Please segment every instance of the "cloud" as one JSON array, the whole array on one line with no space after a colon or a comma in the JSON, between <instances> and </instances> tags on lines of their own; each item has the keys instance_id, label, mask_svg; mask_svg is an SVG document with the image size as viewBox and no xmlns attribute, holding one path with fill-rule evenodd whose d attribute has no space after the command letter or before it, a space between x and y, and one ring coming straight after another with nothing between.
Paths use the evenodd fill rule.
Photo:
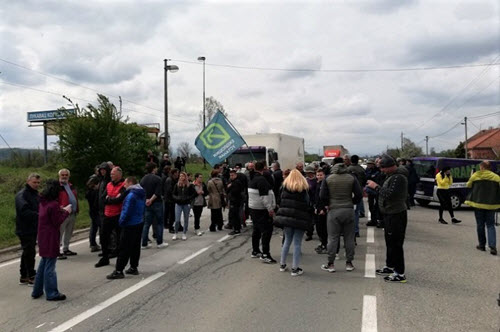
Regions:
<instances>
[{"instance_id":1,"label":"cloud","mask_svg":"<svg viewBox=\"0 0 500 332\"><path fill-rule=\"evenodd\" d=\"M299 51L294 52L291 57L286 59L285 63L283 68L291 71L285 71L276 76L276 80L290 80L303 78L308 77L312 77L316 75L316 72L313 70L320 70L322 66L322 56L301 50L297 50Z\"/></svg>"},{"instance_id":2,"label":"cloud","mask_svg":"<svg viewBox=\"0 0 500 332\"><path fill-rule=\"evenodd\" d=\"M418 0L372 0L368 1L363 1L360 7L362 11L373 14L389 14L393 12L397 11L403 8L413 6L418 3Z\"/></svg>"}]
</instances>

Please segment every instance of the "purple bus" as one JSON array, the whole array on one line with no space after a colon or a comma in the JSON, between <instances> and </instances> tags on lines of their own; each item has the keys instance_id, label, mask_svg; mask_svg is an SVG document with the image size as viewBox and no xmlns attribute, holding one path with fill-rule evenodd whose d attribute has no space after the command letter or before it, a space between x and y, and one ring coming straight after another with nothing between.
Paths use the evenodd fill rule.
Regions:
<instances>
[{"instance_id":1,"label":"purple bus","mask_svg":"<svg viewBox=\"0 0 500 332\"><path fill-rule=\"evenodd\" d=\"M453 209L459 208L464 202L469 191L466 184L472 173L479 170L479 165L482 160L474 159L448 158L442 157L417 157L412 159L417 173L420 179L417 184L417 188L415 196L415 200L422 206L426 206L433 202L439 203L436 193L437 187L435 183L435 176L441 169L447 166L450 167L453 179L453 183L450 189L450 193ZM490 161L492 166L492 171L498 173L500 170L500 161Z\"/></svg>"}]
</instances>

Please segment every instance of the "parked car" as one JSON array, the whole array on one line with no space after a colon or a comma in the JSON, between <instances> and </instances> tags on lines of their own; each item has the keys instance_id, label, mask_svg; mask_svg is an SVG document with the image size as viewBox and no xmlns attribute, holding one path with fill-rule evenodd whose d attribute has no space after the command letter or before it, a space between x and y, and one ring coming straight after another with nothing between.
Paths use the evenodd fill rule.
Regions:
<instances>
[{"instance_id":1,"label":"parked car","mask_svg":"<svg viewBox=\"0 0 500 332\"><path fill-rule=\"evenodd\" d=\"M436 174L443 168L447 166L450 167L453 179L453 183L449 190L453 209L459 208L464 202L469 191L469 188L466 188L466 184L472 173L479 170L479 165L482 160L474 159L448 158L440 157L417 157L412 159L420 180L417 184L417 190L415 196L415 200L422 206L426 206L433 202L439 202L436 193L437 187L435 181ZM500 170L500 161L491 161L493 171L498 173Z\"/></svg>"}]
</instances>

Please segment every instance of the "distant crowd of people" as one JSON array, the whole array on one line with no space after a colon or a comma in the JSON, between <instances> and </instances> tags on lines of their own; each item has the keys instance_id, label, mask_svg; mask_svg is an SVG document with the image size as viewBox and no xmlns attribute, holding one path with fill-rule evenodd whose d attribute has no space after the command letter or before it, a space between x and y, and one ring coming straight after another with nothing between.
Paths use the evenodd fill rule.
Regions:
<instances>
[{"instance_id":1,"label":"distant crowd of people","mask_svg":"<svg viewBox=\"0 0 500 332\"><path fill-rule=\"evenodd\" d=\"M311 241L315 229L321 243L314 250L319 254L327 254L327 259L320 269L329 272L335 272L341 237L344 243L346 260L345 271L353 271L356 241L359 236L359 219L364 216L363 194L367 195L371 219L366 225L384 228L386 249L386 265L375 271L389 282L406 282L404 252L403 247L408 219L407 210L413 206L418 176L410 160L397 160L387 155L368 161L366 169L359 165L359 157L355 155L335 159L332 165L324 163L305 166L299 162L294 169L282 170L276 161L269 170L264 162L257 161L229 168L226 164L215 165L206 184L201 173L185 173L185 161L178 157L173 166L166 153L160 162L149 150L145 165L145 175L139 180L133 176L124 178L122 169L111 162L104 162L97 166L87 182L86 194L91 222L89 236L90 252L100 252L95 268L109 265L111 258L118 257L113 271L107 279L122 279L127 274L137 276L141 250L150 249L153 240L157 249L169 246L164 239L164 228L172 234L172 240L187 240L189 236L190 218L194 217L194 236L203 236L200 222L204 207L210 209L210 233L228 229L229 235L238 236L250 220L253 225L251 257L268 264L278 263L271 255L270 244L275 226L284 229L279 271L287 271L287 255L293 243L292 276L302 275L303 271L300 265L302 240ZM77 191L70 182L70 170L62 169L58 172L59 180L48 180L42 192L38 193L41 177L34 173L29 175L25 186L16 196L16 233L21 241L20 284L33 285L32 298L40 298L45 292L46 300L57 301L67 298L57 289L56 262L78 254L69 248L79 207ZM477 249L485 251L486 241L485 227L491 255L497 255L494 213L500 206L500 177L492 171L488 161L480 163L481 170L473 174L467 184L472 190L466 203L474 208L477 225L478 244ZM453 223L460 223L453 214L447 190L453 182L449 169L444 169L436 175L440 203L439 222L444 223L443 210L449 210ZM40 263L35 271L36 243L39 247ZM223 212L226 208L228 221L225 225Z\"/></svg>"}]
</instances>

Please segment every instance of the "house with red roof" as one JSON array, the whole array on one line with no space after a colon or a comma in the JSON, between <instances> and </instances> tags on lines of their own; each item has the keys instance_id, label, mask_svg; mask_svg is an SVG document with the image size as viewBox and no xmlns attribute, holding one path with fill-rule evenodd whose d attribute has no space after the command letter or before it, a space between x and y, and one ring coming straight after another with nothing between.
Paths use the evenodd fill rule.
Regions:
<instances>
[{"instance_id":1,"label":"house with red roof","mask_svg":"<svg viewBox=\"0 0 500 332\"><path fill-rule=\"evenodd\" d=\"M491 128L489 129L480 131L471 137L467 141L467 146L468 154L471 159L489 159L491 160L500 159L500 128Z\"/></svg>"}]
</instances>

